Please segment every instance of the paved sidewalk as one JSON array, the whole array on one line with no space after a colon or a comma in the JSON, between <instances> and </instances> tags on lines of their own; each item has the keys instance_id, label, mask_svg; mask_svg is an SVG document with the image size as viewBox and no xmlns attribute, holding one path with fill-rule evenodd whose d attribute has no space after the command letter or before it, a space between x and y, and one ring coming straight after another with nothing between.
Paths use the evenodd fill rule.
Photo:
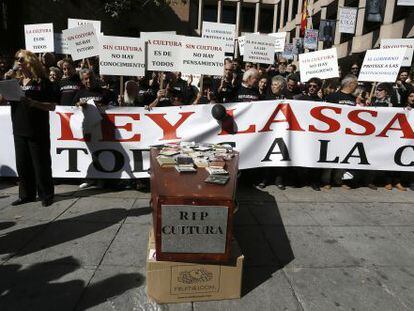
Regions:
<instances>
[{"instance_id":1,"label":"paved sidewalk","mask_svg":"<svg viewBox=\"0 0 414 311\"><path fill-rule=\"evenodd\" d=\"M238 300L162 305L148 301L146 294L145 263L148 232L151 222L148 193L133 191L103 191L95 189L79 191L74 185L57 185L57 203L45 208L38 202L16 207L9 206L17 197L17 187L3 182L0 186L0 310L210 310L302 310L306 311L359 310L367 311L414 310L414 192L387 191L382 189L375 191L364 188L353 190L333 189L329 191L315 192L308 188L280 190L269 186L264 192L252 188L240 187L238 195L240 207L235 220L235 235L246 258L243 279L243 298Z\"/></svg>"}]
</instances>

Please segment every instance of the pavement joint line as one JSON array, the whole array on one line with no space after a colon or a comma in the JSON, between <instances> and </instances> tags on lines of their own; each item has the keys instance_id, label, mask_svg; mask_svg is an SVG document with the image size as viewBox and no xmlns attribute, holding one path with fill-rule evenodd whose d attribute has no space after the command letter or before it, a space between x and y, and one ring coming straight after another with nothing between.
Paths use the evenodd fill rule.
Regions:
<instances>
[{"instance_id":1,"label":"pavement joint line","mask_svg":"<svg viewBox=\"0 0 414 311\"><path fill-rule=\"evenodd\" d=\"M394 265L396 264L390 265L382 265L374 264L368 265L370 264L367 264L363 265L354 265L334 266L286 266L280 270L284 270L291 271L294 269L313 269L317 270L326 269L341 269L346 268L344 269L353 268L410 268L414 267L414 265ZM255 267L261 267L259 266L252 266ZM267 266L262 266L265 267L269 267Z\"/></svg>"},{"instance_id":2,"label":"pavement joint line","mask_svg":"<svg viewBox=\"0 0 414 311\"><path fill-rule=\"evenodd\" d=\"M39 230L39 232L35 233L32 237L32 238L27 241L19 250L15 252L15 254L6 258L0 265L3 265L10 261L10 260L18 255L20 251L30 244L32 242L39 236L49 228L56 219L57 219L75 204L75 203L80 199L76 198L75 199L73 202L69 204L67 208L62 211L61 213L51 220L48 221L44 224L46 224L43 230Z\"/></svg>"},{"instance_id":3,"label":"pavement joint line","mask_svg":"<svg viewBox=\"0 0 414 311\"><path fill-rule=\"evenodd\" d=\"M244 224L234 225L234 228L254 227L258 226L263 227L290 227L294 228L298 227L302 227L329 228L396 228L400 227L405 228L413 228L414 224L406 224L384 225L350 225L329 225L317 224L301 225L279 224L255 224L251 223L253 224Z\"/></svg>"},{"instance_id":4,"label":"pavement joint line","mask_svg":"<svg viewBox=\"0 0 414 311\"><path fill-rule=\"evenodd\" d=\"M114 241L121 229L125 222L127 218L127 214L120 224L118 228L101 258L93 273L88 282L85 286L76 303L74 306L73 310L77 310L79 305L84 297L87 290L98 270L101 266L104 258ZM133 207L136 201L136 199L135 198L130 207L131 208Z\"/></svg>"},{"instance_id":5,"label":"pavement joint line","mask_svg":"<svg viewBox=\"0 0 414 311\"><path fill-rule=\"evenodd\" d=\"M299 297L299 296L296 292L291 281L284 270L282 269L280 270L283 272L281 272L283 276L286 280L288 284L292 294L294 298L295 298L299 305L301 311L306 311L304 304Z\"/></svg>"}]
</instances>

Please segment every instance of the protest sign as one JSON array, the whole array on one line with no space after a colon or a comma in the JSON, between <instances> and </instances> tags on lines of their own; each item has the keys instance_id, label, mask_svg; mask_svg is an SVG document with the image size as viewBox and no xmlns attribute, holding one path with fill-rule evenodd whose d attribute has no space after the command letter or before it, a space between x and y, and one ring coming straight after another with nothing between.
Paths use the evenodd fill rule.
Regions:
<instances>
[{"instance_id":1,"label":"protest sign","mask_svg":"<svg viewBox=\"0 0 414 311\"><path fill-rule=\"evenodd\" d=\"M266 35L248 34L245 39L244 52L243 60L246 62L260 63L267 64L274 64L274 57L275 43L274 37Z\"/></svg>"},{"instance_id":2,"label":"protest sign","mask_svg":"<svg viewBox=\"0 0 414 311\"><path fill-rule=\"evenodd\" d=\"M397 6L414 6L414 0L398 0L397 2Z\"/></svg>"},{"instance_id":3,"label":"protest sign","mask_svg":"<svg viewBox=\"0 0 414 311\"><path fill-rule=\"evenodd\" d=\"M271 36L275 38L274 45L275 43L275 52L283 52L284 50L286 38L287 33L285 32L279 32L277 33L270 33L269 36Z\"/></svg>"},{"instance_id":4,"label":"protest sign","mask_svg":"<svg viewBox=\"0 0 414 311\"><path fill-rule=\"evenodd\" d=\"M311 78L316 77L322 79L326 79L330 78L339 77L338 66L337 53L336 48L329 49L307 53L299 55L299 66L301 82L307 82Z\"/></svg>"},{"instance_id":5,"label":"protest sign","mask_svg":"<svg viewBox=\"0 0 414 311\"><path fill-rule=\"evenodd\" d=\"M279 100L224 104L225 108L232 113L237 129L229 134L211 117L211 105L194 105L175 107L158 107L149 112L141 107L118 107L107 110L105 117L92 128L88 128L88 142L84 141L84 131L79 128L83 125L76 118L77 107L58 106L50 115L52 168L54 177L67 178L131 178L148 176L149 160L149 147L175 141L195 141L199 143L231 143L241 155L239 164L240 170L259 167L277 167L292 166L324 168L401 171L413 172L414 110L404 111L400 108L378 107L361 107L285 99ZM10 107L3 105L0 109L0 139L6 147L0 154L0 163L9 170L0 170L1 176L10 176L15 170L15 162Z\"/></svg>"},{"instance_id":6,"label":"protest sign","mask_svg":"<svg viewBox=\"0 0 414 311\"><path fill-rule=\"evenodd\" d=\"M172 72L181 71L181 61L182 37L177 35L161 34L154 34L148 39L147 54L148 52L147 60L148 58L147 67L148 70L157 71L163 71Z\"/></svg>"},{"instance_id":7,"label":"protest sign","mask_svg":"<svg viewBox=\"0 0 414 311\"><path fill-rule=\"evenodd\" d=\"M293 43L286 43L285 46L284 50L282 54L282 57L286 58L288 60L293 60L294 58L294 49L295 47Z\"/></svg>"},{"instance_id":8,"label":"protest sign","mask_svg":"<svg viewBox=\"0 0 414 311\"><path fill-rule=\"evenodd\" d=\"M235 28L234 24L207 22L203 21L202 28L202 38L220 41L225 43L225 53L234 53Z\"/></svg>"},{"instance_id":9,"label":"protest sign","mask_svg":"<svg viewBox=\"0 0 414 311\"><path fill-rule=\"evenodd\" d=\"M395 49L385 49L367 50L363 63L361 67L358 79L359 81L374 82L389 82L393 83L395 82L406 52L406 48L397 48Z\"/></svg>"},{"instance_id":10,"label":"protest sign","mask_svg":"<svg viewBox=\"0 0 414 311\"><path fill-rule=\"evenodd\" d=\"M321 20L320 22L319 35L319 40L322 41L329 43L333 43L334 41L335 34L336 20Z\"/></svg>"},{"instance_id":11,"label":"protest sign","mask_svg":"<svg viewBox=\"0 0 414 311\"><path fill-rule=\"evenodd\" d=\"M145 76L145 44L143 40L138 38L126 37L103 36L100 41L100 74L108 75L127 76Z\"/></svg>"},{"instance_id":12,"label":"protest sign","mask_svg":"<svg viewBox=\"0 0 414 311\"><path fill-rule=\"evenodd\" d=\"M97 38L96 31L92 24L87 24L82 26L74 28L63 30L63 38L67 42L70 53L73 60L77 60L94 56L99 55L99 43Z\"/></svg>"},{"instance_id":13,"label":"protest sign","mask_svg":"<svg viewBox=\"0 0 414 311\"><path fill-rule=\"evenodd\" d=\"M223 75L223 70L225 54L225 43L222 41L193 37L182 37L182 42L181 67L183 72L196 74L217 75Z\"/></svg>"},{"instance_id":14,"label":"protest sign","mask_svg":"<svg viewBox=\"0 0 414 311\"><path fill-rule=\"evenodd\" d=\"M176 31L159 31L155 32L140 32L140 38L144 40L145 42L147 41L154 36L163 35L176 35Z\"/></svg>"},{"instance_id":15,"label":"protest sign","mask_svg":"<svg viewBox=\"0 0 414 311\"><path fill-rule=\"evenodd\" d=\"M406 53L404 56L404 59L401 66L405 67L405 66L409 67L411 66L414 50L414 39L381 39L381 49L388 49L403 48L407 48Z\"/></svg>"},{"instance_id":16,"label":"protest sign","mask_svg":"<svg viewBox=\"0 0 414 311\"><path fill-rule=\"evenodd\" d=\"M354 34L355 30L357 16L358 12L358 8L352 7L343 7L339 9L339 32L341 33L345 33Z\"/></svg>"},{"instance_id":17,"label":"protest sign","mask_svg":"<svg viewBox=\"0 0 414 311\"><path fill-rule=\"evenodd\" d=\"M92 24L96 31L96 33L98 36L101 32L101 21L97 20L78 19L68 18L68 29L73 28L74 28L88 24Z\"/></svg>"},{"instance_id":18,"label":"protest sign","mask_svg":"<svg viewBox=\"0 0 414 311\"><path fill-rule=\"evenodd\" d=\"M244 54L245 37L246 36L241 36L239 37L238 37L239 53L240 56L243 56Z\"/></svg>"},{"instance_id":19,"label":"protest sign","mask_svg":"<svg viewBox=\"0 0 414 311\"><path fill-rule=\"evenodd\" d=\"M45 24L30 24L24 25L25 39L25 43L26 49L34 53L54 52L54 40L53 23L47 23Z\"/></svg>"},{"instance_id":20,"label":"protest sign","mask_svg":"<svg viewBox=\"0 0 414 311\"><path fill-rule=\"evenodd\" d=\"M317 49L318 39L318 30L312 29L307 29L305 30L304 43L304 48L312 50L316 50Z\"/></svg>"},{"instance_id":21,"label":"protest sign","mask_svg":"<svg viewBox=\"0 0 414 311\"><path fill-rule=\"evenodd\" d=\"M54 33L54 52L57 54L67 55L70 54L70 53L67 42L66 41L64 38L62 33Z\"/></svg>"}]
</instances>

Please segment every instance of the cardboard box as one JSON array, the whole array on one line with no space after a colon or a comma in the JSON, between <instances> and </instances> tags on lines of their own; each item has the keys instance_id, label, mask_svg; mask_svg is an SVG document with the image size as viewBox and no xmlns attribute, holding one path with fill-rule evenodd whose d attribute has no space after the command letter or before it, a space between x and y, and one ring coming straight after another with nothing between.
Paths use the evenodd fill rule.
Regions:
<instances>
[{"instance_id":1,"label":"cardboard box","mask_svg":"<svg viewBox=\"0 0 414 311\"><path fill-rule=\"evenodd\" d=\"M150 229L150 233L148 246L147 269L147 293L149 297L159 303L175 303L199 301L219 300L240 298L241 294L242 272L244 258L235 240L232 246L232 258L228 264L223 265L188 263L181 262L161 261L156 261L155 243L153 229Z\"/></svg>"}]
</instances>

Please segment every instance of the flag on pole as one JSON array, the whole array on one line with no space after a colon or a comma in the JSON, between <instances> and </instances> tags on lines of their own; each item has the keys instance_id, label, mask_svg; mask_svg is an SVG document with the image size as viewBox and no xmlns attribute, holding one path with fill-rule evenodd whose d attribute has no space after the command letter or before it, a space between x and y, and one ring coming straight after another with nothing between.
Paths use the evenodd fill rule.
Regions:
<instances>
[{"instance_id":1,"label":"flag on pole","mask_svg":"<svg viewBox=\"0 0 414 311\"><path fill-rule=\"evenodd\" d=\"M301 17L300 32L300 36L303 37L305 36L305 31L307 28L308 10L308 1L310 0L303 0L302 13Z\"/></svg>"}]
</instances>

